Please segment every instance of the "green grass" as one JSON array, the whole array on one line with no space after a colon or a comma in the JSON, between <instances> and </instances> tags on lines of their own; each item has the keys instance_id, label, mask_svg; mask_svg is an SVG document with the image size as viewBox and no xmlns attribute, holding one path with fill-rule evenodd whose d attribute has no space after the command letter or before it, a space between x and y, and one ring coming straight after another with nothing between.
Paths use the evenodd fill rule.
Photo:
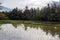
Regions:
<instances>
[{"instance_id":1,"label":"green grass","mask_svg":"<svg viewBox=\"0 0 60 40\"><path fill-rule=\"evenodd\" d=\"M2 23L4 24L4 23L29 23L27 21L21 21L21 20L0 20L0 25ZM30 23L30 22L29 22Z\"/></svg>"},{"instance_id":2,"label":"green grass","mask_svg":"<svg viewBox=\"0 0 60 40\"><path fill-rule=\"evenodd\" d=\"M50 22L40 22L28 21L24 20L26 21L22 20L0 20L0 24L5 24L9 23L14 24L23 24L31 26L31 25L36 26L55 26L60 27L60 24L53 24Z\"/></svg>"}]
</instances>

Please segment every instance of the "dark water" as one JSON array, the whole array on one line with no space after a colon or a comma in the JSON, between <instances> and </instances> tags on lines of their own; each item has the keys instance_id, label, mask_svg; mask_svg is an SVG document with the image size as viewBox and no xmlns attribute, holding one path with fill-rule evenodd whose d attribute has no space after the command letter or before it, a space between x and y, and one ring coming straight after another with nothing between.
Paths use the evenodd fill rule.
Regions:
<instances>
[{"instance_id":1,"label":"dark water","mask_svg":"<svg viewBox=\"0 0 60 40\"><path fill-rule=\"evenodd\" d=\"M60 40L60 27L49 27L45 26L47 27L41 26L37 26L33 27L32 25L28 26L27 26L24 24L16 24L18 25L14 24L0 24L0 40Z\"/></svg>"}]
</instances>

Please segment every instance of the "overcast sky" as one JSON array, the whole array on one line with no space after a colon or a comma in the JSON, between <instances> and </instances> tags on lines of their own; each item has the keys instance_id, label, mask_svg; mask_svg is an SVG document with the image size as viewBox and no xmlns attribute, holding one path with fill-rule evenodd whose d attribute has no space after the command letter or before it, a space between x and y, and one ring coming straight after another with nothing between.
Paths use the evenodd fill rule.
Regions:
<instances>
[{"instance_id":1,"label":"overcast sky","mask_svg":"<svg viewBox=\"0 0 60 40\"><path fill-rule=\"evenodd\" d=\"M13 8L17 7L20 8L24 8L26 5L30 7L31 8L32 7L36 7L34 8L39 7L41 7L39 8L46 6L46 4L52 1L60 1L58 0L0 0L1 3L2 1L2 5L6 7Z\"/></svg>"}]
</instances>

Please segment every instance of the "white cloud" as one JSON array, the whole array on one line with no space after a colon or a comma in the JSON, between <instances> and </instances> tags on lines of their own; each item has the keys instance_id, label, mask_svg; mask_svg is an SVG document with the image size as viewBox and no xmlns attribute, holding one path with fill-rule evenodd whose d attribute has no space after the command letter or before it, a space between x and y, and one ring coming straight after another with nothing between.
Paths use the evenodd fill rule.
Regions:
<instances>
[{"instance_id":1,"label":"white cloud","mask_svg":"<svg viewBox=\"0 0 60 40\"><path fill-rule=\"evenodd\" d=\"M60 0L52 0L57 2L58 1L60 1Z\"/></svg>"},{"instance_id":2,"label":"white cloud","mask_svg":"<svg viewBox=\"0 0 60 40\"><path fill-rule=\"evenodd\" d=\"M50 1L54 1L54 0L3 0L3 6L10 7L8 8L13 8L17 7L20 8L24 8L26 5L30 7L40 7L40 8L44 6L46 6L46 4ZM55 1L59 1L60 0L56 0Z\"/></svg>"}]
</instances>

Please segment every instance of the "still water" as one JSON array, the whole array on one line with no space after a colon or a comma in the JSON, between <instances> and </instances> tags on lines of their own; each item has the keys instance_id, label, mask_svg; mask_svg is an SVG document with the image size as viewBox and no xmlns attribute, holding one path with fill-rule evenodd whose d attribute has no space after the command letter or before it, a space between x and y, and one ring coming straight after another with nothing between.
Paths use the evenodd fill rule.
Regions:
<instances>
[{"instance_id":1,"label":"still water","mask_svg":"<svg viewBox=\"0 0 60 40\"><path fill-rule=\"evenodd\" d=\"M31 24L31 26L27 26L24 24L16 24L18 25L14 24L0 24L0 40L60 40L60 27L50 27L38 26L33 27Z\"/></svg>"}]
</instances>

